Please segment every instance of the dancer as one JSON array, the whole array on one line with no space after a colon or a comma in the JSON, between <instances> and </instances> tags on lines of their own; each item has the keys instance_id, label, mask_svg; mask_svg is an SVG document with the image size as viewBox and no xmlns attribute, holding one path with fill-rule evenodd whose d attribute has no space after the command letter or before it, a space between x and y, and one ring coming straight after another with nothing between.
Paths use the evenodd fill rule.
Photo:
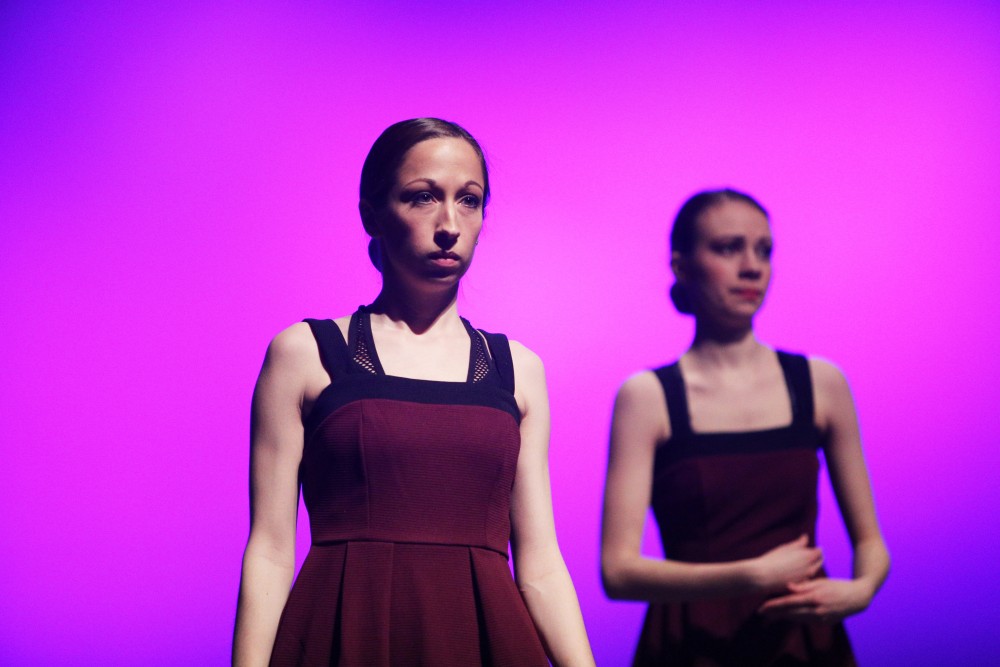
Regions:
<instances>
[{"instance_id":1,"label":"dancer","mask_svg":"<svg viewBox=\"0 0 1000 667\"><path fill-rule=\"evenodd\" d=\"M766 210L749 195L728 189L698 193L681 207L671 233L671 267L677 280L670 293L678 311L695 316L695 336L691 347L673 364L628 378L618 393L612 421L602 536L602 576L610 598L651 601L634 660L635 665L755 666L760 665L849 665L856 664L841 620L867 608L888 573L889 556L877 521L851 393L841 372L828 362L772 349L756 339L752 322L765 297L771 275L772 236ZM822 552L815 545L819 450L823 455L853 549L853 577L844 580L825 576ZM652 505L666 556L662 561L640 555L646 512Z\"/></svg>"},{"instance_id":2,"label":"dancer","mask_svg":"<svg viewBox=\"0 0 1000 667\"><path fill-rule=\"evenodd\" d=\"M382 290L372 304L335 320L307 320L280 333L270 344L253 397L251 449L251 530L244 557L233 652L234 665L549 665L592 665L593 661L574 588L557 544L551 505L547 457L549 417L544 371L539 358L521 344L473 328L456 310L457 289L472 260L491 189L480 144L458 124L425 117L401 122L387 128L374 144L362 168L359 211L370 240L369 254L382 275ZM299 482L310 518L312 546L291 591ZM508 541L513 555L516 585L508 565Z\"/></svg>"}]
</instances>

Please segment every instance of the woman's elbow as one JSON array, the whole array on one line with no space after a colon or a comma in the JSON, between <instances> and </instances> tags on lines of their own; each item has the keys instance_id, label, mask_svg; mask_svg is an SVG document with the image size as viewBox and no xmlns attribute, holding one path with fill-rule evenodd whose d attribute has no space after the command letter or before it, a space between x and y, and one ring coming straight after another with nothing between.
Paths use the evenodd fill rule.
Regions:
<instances>
[{"instance_id":1,"label":"woman's elbow","mask_svg":"<svg viewBox=\"0 0 1000 667\"><path fill-rule=\"evenodd\" d=\"M891 570L892 564L892 557L884 541L881 544L881 555L883 562L883 580L886 578Z\"/></svg>"},{"instance_id":2,"label":"woman's elbow","mask_svg":"<svg viewBox=\"0 0 1000 667\"><path fill-rule=\"evenodd\" d=\"M604 592L609 599L616 600L625 600L632 599L631 590L631 578L628 574L628 570L620 559L604 556L601 562L601 579Z\"/></svg>"}]
</instances>

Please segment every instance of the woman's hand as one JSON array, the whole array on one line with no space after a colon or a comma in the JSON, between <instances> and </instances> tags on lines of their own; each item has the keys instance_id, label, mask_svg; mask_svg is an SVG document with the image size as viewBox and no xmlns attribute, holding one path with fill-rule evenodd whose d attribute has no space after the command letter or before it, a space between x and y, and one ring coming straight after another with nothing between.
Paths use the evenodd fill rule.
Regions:
<instances>
[{"instance_id":1,"label":"woman's hand","mask_svg":"<svg viewBox=\"0 0 1000 667\"><path fill-rule=\"evenodd\" d=\"M787 594L770 599L759 608L757 612L769 617L804 622L836 623L851 615L861 612L871 603L872 593L864 583L856 580L820 578L798 583L790 583L787 587Z\"/></svg>"},{"instance_id":2,"label":"woman's hand","mask_svg":"<svg viewBox=\"0 0 1000 667\"><path fill-rule=\"evenodd\" d=\"M755 582L758 589L765 592L784 592L790 589L790 585L809 580L819 572L823 562L823 555L821 549L808 546L808 537L803 535L772 549L754 560Z\"/></svg>"}]
</instances>

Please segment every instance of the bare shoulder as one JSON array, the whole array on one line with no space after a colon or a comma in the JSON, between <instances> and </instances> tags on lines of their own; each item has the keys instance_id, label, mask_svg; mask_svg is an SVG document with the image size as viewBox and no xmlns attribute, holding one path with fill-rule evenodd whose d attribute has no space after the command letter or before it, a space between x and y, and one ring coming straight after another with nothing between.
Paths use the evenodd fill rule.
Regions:
<instances>
[{"instance_id":1,"label":"bare shoulder","mask_svg":"<svg viewBox=\"0 0 1000 667\"><path fill-rule=\"evenodd\" d=\"M624 440L644 443L648 446L670 437L670 428L665 395L661 383L653 371L645 370L633 374L622 384L617 393L614 406L612 428L612 442L619 440L616 436L620 433L624 435Z\"/></svg>"},{"instance_id":2,"label":"bare shoulder","mask_svg":"<svg viewBox=\"0 0 1000 667\"><path fill-rule=\"evenodd\" d=\"M270 341L257 385L258 389L272 395L294 399L307 412L313 399L331 382L331 378L327 373L320 355L319 346L308 323L298 322L281 331Z\"/></svg>"},{"instance_id":3,"label":"bare shoulder","mask_svg":"<svg viewBox=\"0 0 1000 667\"><path fill-rule=\"evenodd\" d=\"M654 401L657 405L665 401L661 383L653 371L643 370L633 374L624 381L617 393L617 402L628 403L649 403Z\"/></svg>"},{"instance_id":4,"label":"bare shoulder","mask_svg":"<svg viewBox=\"0 0 1000 667\"><path fill-rule=\"evenodd\" d=\"M512 360L515 370L516 375L521 377L526 376L539 376L544 377L544 365L540 357L530 349L518 341L514 340L509 341Z\"/></svg>"},{"instance_id":5,"label":"bare shoulder","mask_svg":"<svg viewBox=\"0 0 1000 667\"><path fill-rule=\"evenodd\" d=\"M515 399L521 412L522 420L530 415L540 415L543 423L547 424L549 419L548 394L544 366L539 356L518 341L510 340L509 344L514 372ZM526 422L522 421L522 429Z\"/></svg>"},{"instance_id":6,"label":"bare shoulder","mask_svg":"<svg viewBox=\"0 0 1000 667\"><path fill-rule=\"evenodd\" d=\"M298 322L283 330L274 337L269 344L267 350L266 364L282 368L293 369L297 368L304 369L313 365L319 358L318 348L314 337L308 324L304 322Z\"/></svg>"},{"instance_id":7,"label":"bare shoulder","mask_svg":"<svg viewBox=\"0 0 1000 667\"><path fill-rule=\"evenodd\" d=\"M543 362L538 355L518 341L510 340L509 342L515 379L515 396L523 417L532 412L536 412L540 406L546 415L548 410L547 384Z\"/></svg>"},{"instance_id":8,"label":"bare shoulder","mask_svg":"<svg viewBox=\"0 0 1000 667\"><path fill-rule=\"evenodd\" d=\"M818 396L833 397L844 394L850 395L850 389L846 378L841 370L831 361L818 357L809 357L808 362L814 388Z\"/></svg>"},{"instance_id":9,"label":"bare shoulder","mask_svg":"<svg viewBox=\"0 0 1000 667\"><path fill-rule=\"evenodd\" d=\"M825 359L810 357L809 363L815 399L815 417L817 425L823 432L857 422L852 394L845 376L835 364Z\"/></svg>"}]
</instances>

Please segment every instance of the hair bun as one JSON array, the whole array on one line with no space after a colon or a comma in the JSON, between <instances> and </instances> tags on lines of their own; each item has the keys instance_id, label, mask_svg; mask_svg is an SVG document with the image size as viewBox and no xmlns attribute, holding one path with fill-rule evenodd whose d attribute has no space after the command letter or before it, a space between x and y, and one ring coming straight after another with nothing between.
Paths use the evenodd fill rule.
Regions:
<instances>
[{"instance_id":1,"label":"hair bun","mask_svg":"<svg viewBox=\"0 0 1000 667\"><path fill-rule=\"evenodd\" d=\"M377 239L371 238L368 245L368 256L373 266L381 273L383 270L383 265L381 248Z\"/></svg>"},{"instance_id":2,"label":"hair bun","mask_svg":"<svg viewBox=\"0 0 1000 667\"><path fill-rule=\"evenodd\" d=\"M693 314L689 296L685 287L676 281L671 287L669 291L669 295L673 304L677 311L683 314Z\"/></svg>"}]
</instances>

